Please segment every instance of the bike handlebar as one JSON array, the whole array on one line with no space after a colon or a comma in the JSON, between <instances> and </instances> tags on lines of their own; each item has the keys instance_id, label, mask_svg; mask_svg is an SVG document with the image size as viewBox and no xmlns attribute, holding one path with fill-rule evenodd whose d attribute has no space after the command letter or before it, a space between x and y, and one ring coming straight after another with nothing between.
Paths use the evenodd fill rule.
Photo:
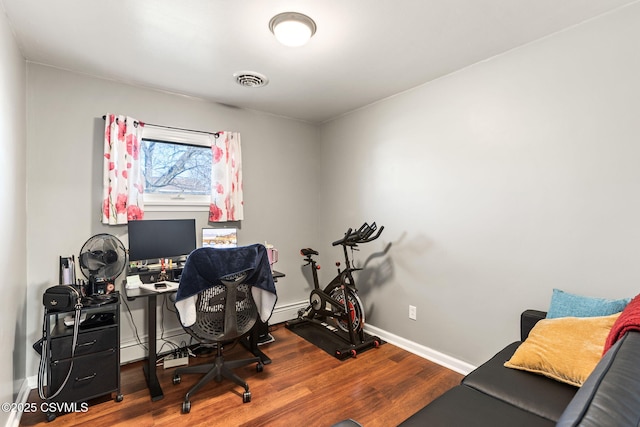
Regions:
<instances>
[{"instance_id":1,"label":"bike handlebar","mask_svg":"<svg viewBox=\"0 0 640 427\"><path fill-rule=\"evenodd\" d=\"M355 231L351 228L348 229L343 238L336 241L331 244L334 246L340 245L349 246L355 246L358 244L366 243L374 240L378 238L383 230L385 226L382 226L378 229L375 222L370 225L365 222L359 229ZM375 235L376 230L378 230Z\"/></svg>"}]
</instances>

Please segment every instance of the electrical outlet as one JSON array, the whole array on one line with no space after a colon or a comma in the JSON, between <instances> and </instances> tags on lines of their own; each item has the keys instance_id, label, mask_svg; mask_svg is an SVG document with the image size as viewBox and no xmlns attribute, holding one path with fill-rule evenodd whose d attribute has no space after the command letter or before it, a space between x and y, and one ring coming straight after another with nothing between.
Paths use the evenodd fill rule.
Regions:
<instances>
[{"instance_id":1,"label":"electrical outlet","mask_svg":"<svg viewBox=\"0 0 640 427\"><path fill-rule=\"evenodd\" d=\"M409 318L412 320L416 320L417 318L417 310L416 306L410 305L409 306Z\"/></svg>"}]
</instances>

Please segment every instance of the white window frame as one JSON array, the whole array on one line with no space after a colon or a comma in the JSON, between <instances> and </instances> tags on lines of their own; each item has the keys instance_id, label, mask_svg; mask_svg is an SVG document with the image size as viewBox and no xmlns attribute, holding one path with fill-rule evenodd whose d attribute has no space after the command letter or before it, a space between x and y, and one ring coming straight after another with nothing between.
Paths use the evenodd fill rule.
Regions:
<instances>
[{"instance_id":1,"label":"white window frame","mask_svg":"<svg viewBox=\"0 0 640 427\"><path fill-rule=\"evenodd\" d=\"M182 195L158 194L151 194L143 193L144 207L145 211L154 212L171 212L200 211L208 212L211 198L210 195ZM211 148L214 143L214 134L204 133L172 128L167 128L149 125L147 125L143 128L142 135L142 139L190 145L194 145Z\"/></svg>"}]
</instances>

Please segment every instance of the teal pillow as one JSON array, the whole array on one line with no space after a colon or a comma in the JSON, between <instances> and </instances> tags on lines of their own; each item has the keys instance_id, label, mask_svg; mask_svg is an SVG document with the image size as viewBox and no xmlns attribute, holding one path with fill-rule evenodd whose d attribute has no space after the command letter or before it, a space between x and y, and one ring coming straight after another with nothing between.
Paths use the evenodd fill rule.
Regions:
<instances>
[{"instance_id":1,"label":"teal pillow","mask_svg":"<svg viewBox=\"0 0 640 427\"><path fill-rule=\"evenodd\" d=\"M631 299L629 298L614 300L576 295L554 288L549 309L546 318L575 317L585 317L606 316L623 311Z\"/></svg>"}]
</instances>

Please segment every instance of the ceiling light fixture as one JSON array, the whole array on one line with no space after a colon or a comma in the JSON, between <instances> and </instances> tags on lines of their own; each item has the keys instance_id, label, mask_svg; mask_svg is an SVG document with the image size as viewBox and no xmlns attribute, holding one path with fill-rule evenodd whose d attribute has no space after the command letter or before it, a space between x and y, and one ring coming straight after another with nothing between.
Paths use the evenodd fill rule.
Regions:
<instances>
[{"instance_id":1,"label":"ceiling light fixture","mask_svg":"<svg viewBox=\"0 0 640 427\"><path fill-rule=\"evenodd\" d=\"M277 15L272 18L269 23L269 28L279 42L286 46L297 47L306 44L311 37L316 33L316 24L311 18L303 14L295 12L285 12Z\"/></svg>"}]
</instances>

